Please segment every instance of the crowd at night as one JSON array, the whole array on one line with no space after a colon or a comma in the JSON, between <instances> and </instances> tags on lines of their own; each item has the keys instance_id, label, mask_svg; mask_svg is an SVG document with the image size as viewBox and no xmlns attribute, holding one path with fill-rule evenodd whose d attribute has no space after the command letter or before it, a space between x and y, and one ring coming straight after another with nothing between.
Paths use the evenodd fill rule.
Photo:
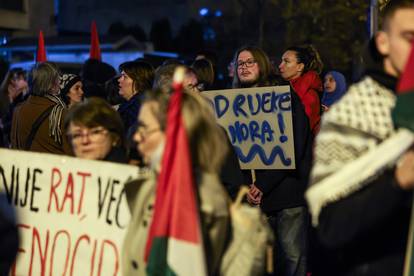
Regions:
<instances>
[{"instance_id":1,"label":"crowd at night","mask_svg":"<svg viewBox=\"0 0 414 276\"><path fill-rule=\"evenodd\" d=\"M144 30L119 23L112 24L108 33L120 37L113 41L99 35L96 22L92 21L87 58L80 43L71 54L60 52L63 46L49 45L43 31L38 32L33 63L18 62L15 57L25 58L27 48L6 41L0 42L0 53L10 51L0 74L0 275L258 275L301 276L414 275L413 246L412 192L414 188L414 3L410 0L381 1L371 37L360 45L359 38L349 43L359 65L350 65L332 59L338 49L322 43L323 36L288 45L275 51L267 50L272 44L263 40L266 20L261 21L256 40L229 39L228 43L212 46L220 19L227 10L199 9L203 24L184 27L176 37L157 36L157 27L151 29L151 38L158 45L146 46ZM14 9L23 9L26 1L4 3ZM296 41L286 23L285 42ZM192 35L195 26L200 26L200 44ZM158 30L170 28L168 21L159 20ZM265 3L258 1L256 9L265 15ZM293 9L277 7L287 16ZM65 55L70 62L53 59ZM343 52L343 60L350 60Z\"/></svg>"}]
</instances>

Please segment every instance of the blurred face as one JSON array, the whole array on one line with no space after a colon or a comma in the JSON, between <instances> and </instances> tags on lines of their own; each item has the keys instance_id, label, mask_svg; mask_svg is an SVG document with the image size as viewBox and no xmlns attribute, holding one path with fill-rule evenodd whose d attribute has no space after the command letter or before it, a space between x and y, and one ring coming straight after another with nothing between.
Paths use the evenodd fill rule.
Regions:
<instances>
[{"instance_id":1,"label":"blurred face","mask_svg":"<svg viewBox=\"0 0 414 276\"><path fill-rule=\"evenodd\" d=\"M232 78L234 77L235 69L234 62L230 62L227 66L228 73L228 77Z\"/></svg>"},{"instance_id":2,"label":"blurred face","mask_svg":"<svg viewBox=\"0 0 414 276\"><path fill-rule=\"evenodd\" d=\"M189 91L196 92L200 92L198 88L198 80L196 75L191 71L190 71L188 72L187 72L184 78L183 82L183 86L189 90Z\"/></svg>"},{"instance_id":3,"label":"blurred face","mask_svg":"<svg viewBox=\"0 0 414 276\"><path fill-rule=\"evenodd\" d=\"M17 76L11 80L13 81L11 82L15 89L19 91L19 93L24 92L28 90L28 84L24 76L20 75L21 76Z\"/></svg>"},{"instance_id":4,"label":"blurred face","mask_svg":"<svg viewBox=\"0 0 414 276\"><path fill-rule=\"evenodd\" d=\"M51 86L50 93L55 95L59 95L60 93L60 88L59 84L60 84L59 78L58 77L55 81L55 83Z\"/></svg>"},{"instance_id":5,"label":"blurred face","mask_svg":"<svg viewBox=\"0 0 414 276\"><path fill-rule=\"evenodd\" d=\"M165 139L165 133L161 130L160 125L157 119L154 114L154 110L158 109L158 103L154 102L147 102L142 105L138 118L138 127L136 132L134 136L134 141L137 142L137 148L143 157L144 163L148 165L153 157L156 150Z\"/></svg>"},{"instance_id":6,"label":"blurred face","mask_svg":"<svg viewBox=\"0 0 414 276\"><path fill-rule=\"evenodd\" d=\"M133 83L133 79L128 76L123 70L121 73L121 77L118 79L119 87L120 88L119 93L125 100L129 100L136 92L134 90Z\"/></svg>"},{"instance_id":7,"label":"blurred face","mask_svg":"<svg viewBox=\"0 0 414 276\"><path fill-rule=\"evenodd\" d=\"M237 59L237 71L238 77L241 83L245 85L249 85L250 83L253 87L258 82L260 74L260 70L258 65L253 56L249 51L241 51Z\"/></svg>"},{"instance_id":8,"label":"blurred face","mask_svg":"<svg viewBox=\"0 0 414 276\"><path fill-rule=\"evenodd\" d=\"M296 55L297 54L293 51L288 50L284 53L282 57L282 60L278 68L283 79L287 80L288 81L298 78L301 74L303 70L304 66L302 63L298 63Z\"/></svg>"},{"instance_id":9,"label":"blurred face","mask_svg":"<svg viewBox=\"0 0 414 276\"><path fill-rule=\"evenodd\" d=\"M16 76L12 78L8 87L8 94L11 101L12 101L18 96L22 93L26 92L28 90L28 86L27 82L23 76L16 75Z\"/></svg>"},{"instance_id":10,"label":"blurred face","mask_svg":"<svg viewBox=\"0 0 414 276\"><path fill-rule=\"evenodd\" d=\"M404 8L396 11L392 18L390 18L386 29L377 34L376 41L379 52L384 55L384 68L387 73L398 78L401 75L407 62L411 47L411 44L414 39L414 8Z\"/></svg>"},{"instance_id":11,"label":"blurred face","mask_svg":"<svg viewBox=\"0 0 414 276\"><path fill-rule=\"evenodd\" d=\"M92 160L102 160L107 156L111 149L114 141L112 139L109 132L106 128L100 126L96 127L90 128L72 123L70 123L68 131L68 136L71 143L75 156L80 158Z\"/></svg>"},{"instance_id":12,"label":"blurred face","mask_svg":"<svg viewBox=\"0 0 414 276\"><path fill-rule=\"evenodd\" d=\"M83 99L83 95L84 93L82 88L83 86L81 81L78 81L71 87L67 95L69 97L70 101L70 105L81 102Z\"/></svg>"},{"instance_id":13,"label":"blurred face","mask_svg":"<svg viewBox=\"0 0 414 276\"><path fill-rule=\"evenodd\" d=\"M335 91L336 87L336 82L332 75L331 74L327 74L324 79L324 90L329 93L331 93Z\"/></svg>"}]
</instances>

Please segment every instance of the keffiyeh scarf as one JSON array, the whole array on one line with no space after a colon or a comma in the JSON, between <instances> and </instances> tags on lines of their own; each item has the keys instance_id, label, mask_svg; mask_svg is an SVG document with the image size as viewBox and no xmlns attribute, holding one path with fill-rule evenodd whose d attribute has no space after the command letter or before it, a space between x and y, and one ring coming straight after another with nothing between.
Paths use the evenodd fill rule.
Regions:
<instances>
[{"instance_id":1,"label":"keffiyeh scarf","mask_svg":"<svg viewBox=\"0 0 414 276\"><path fill-rule=\"evenodd\" d=\"M323 116L322 123L322 129L316 138L314 165L311 174L311 184L305 195L308 202L314 227L318 225L318 218L322 208L328 204L344 198L367 185L387 169L393 167L401 155L410 147L414 140L414 136L410 131L403 129L395 130L391 116L391 112L395 104L395 96L392 91L384 87L370 77L366 77L360 82L350 87L346 95Z\"/></svg>"}]
</instances>

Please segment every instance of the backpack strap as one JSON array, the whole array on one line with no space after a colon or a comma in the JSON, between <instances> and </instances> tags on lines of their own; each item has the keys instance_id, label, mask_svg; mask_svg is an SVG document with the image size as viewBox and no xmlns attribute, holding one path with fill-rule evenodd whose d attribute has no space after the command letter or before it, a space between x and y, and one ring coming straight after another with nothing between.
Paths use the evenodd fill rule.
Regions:
<instances>
[{"instance_id":1,"label":"backpack strap","mask_svg":"<svg viewBox=\"0 0 414 276\"><path fill-rule=\"evenodd\" d=\"M249 188L247 186L243 185L244 186L241 186L239 190L236 198L232 204L233 208L239 208L241 204L243 199L247 194L249 192Z\"/></svg>"},{"instance_id":2,"label":"backpack strap","mask_svg":"<svg viewBox=\"0 0 414 276\"><path fill-rule=\"evenodd\" d=\"M51 105L38 117L32 126L31 130L27 139L25 145L23 149L28 151L29 150L30 150L33 140L39 128L42 123L49 115L54 107L54 105Z\"/></svg>"}]
</instances>

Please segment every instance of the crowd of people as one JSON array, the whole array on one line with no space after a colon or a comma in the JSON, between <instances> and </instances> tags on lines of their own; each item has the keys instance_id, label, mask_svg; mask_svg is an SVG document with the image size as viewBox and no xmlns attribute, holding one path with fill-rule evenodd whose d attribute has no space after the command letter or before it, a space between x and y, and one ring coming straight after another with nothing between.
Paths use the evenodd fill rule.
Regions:
<instances>
[{"instance_id":1,"label":"crowd of people","mask_svg":"<svg viewBox=\"0 0 414 276\"><path fill-rule=\"evenodd\" d=\"M201 215L204 228L208 275L219 275L221 259L232 236L229 206L243 185L249 188L246 199L249 204L260 207L273 231L273 275L384 275L402 275L407 244L411 194L414 187L414 151L398 142L407 127L394 122L391 114L398 98L397 83L404 71L414 39L414 2L406 0L391 0L384 9L380 29L367 46L364 56L365 73L359 82L349 85L341 71L324 69L319 53L312 45L296 45L286 48L277 67L273 66L266 52L256 46L249 45L238 48L230 65L232 82L225 84L217 80L216 59L202 52L186 65L181 60L167 60L156 68L144 59L124 62L117 70L98 60L87 60L78 75L63 72L52 62L37 63L29 73L17 67L9 70L0 87L0 142L2 147L13 149L73 156L80 158L136 165L149 168L152 172L148 178L130 182L125 186L132 216L122 254L123 275L145 275L144 252L149 224L142 224L142 219L152 219L157 177L162 169L161 162L166 142L167 108L172 91L173 75L178 67L185 67L184 88L181 110L191 152ZM295 169L242 170L227 134L216 122L210 105L203 97L202 91L230 88L237 89L272 86L290 85ZM383 145L392 143L395 159L382 155Z\"/></svg>"}]
</instances>

